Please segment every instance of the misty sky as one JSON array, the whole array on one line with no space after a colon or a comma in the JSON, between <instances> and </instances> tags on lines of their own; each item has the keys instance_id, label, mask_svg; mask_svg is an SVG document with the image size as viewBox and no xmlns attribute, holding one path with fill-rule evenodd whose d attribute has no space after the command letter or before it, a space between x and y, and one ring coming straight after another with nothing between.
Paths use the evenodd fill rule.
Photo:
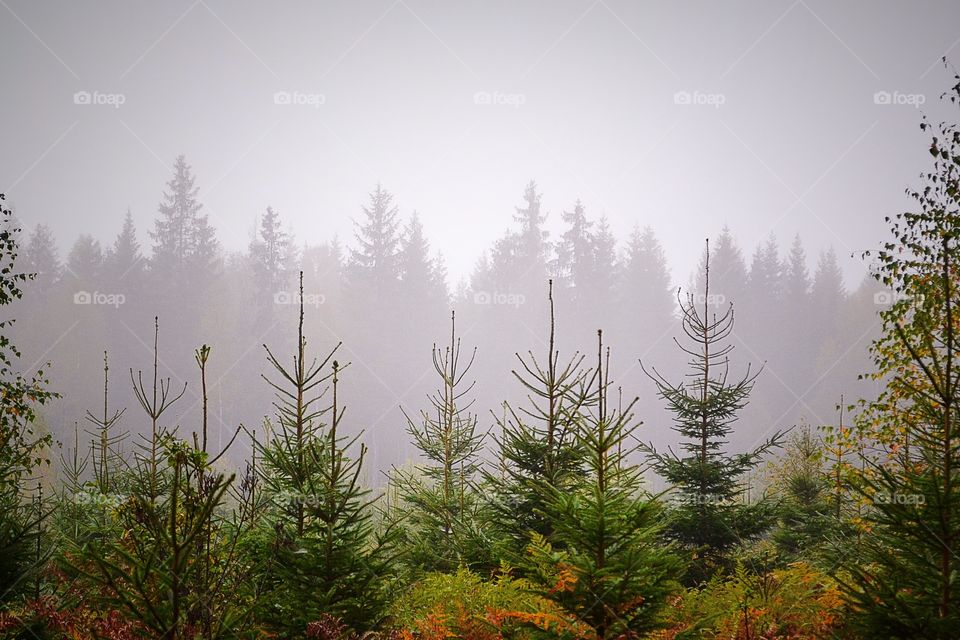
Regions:
<instances>
[{"instance_id":1,"label":"misty sky","mask_svg":"<svg viewBox=\"0 0 960 640\"><path fill-rule=\"evenodd\" d=\"M798 231L812 254L832 243L853 286L864 269L849 253L870 247L885 235L882 217L907 205L903 191L927 165L924 136L917 127L922 110L937 119L944 111L937 98L951 80L938 58L960 56L960 5L954 2L559 2L455 2L400 0L380 2L68 1L0 0L0 76L2 80L0 186L26 226L44 221L55 229L63 252L81 231L110 242L130 206L144 244L176 155L183 152L195 170L201 198L227 250L245 249L256 216L271 204L293 226L299 240L352 239L351 220L378 181L394 193L404 215L419 211L434 248L443 251L454 283L508 226L527 180L538 180L553 230L561 229L560 213L580 197L592 216L606 215L620 238L634 223L653 225L664 244L678 283L685 283L706 237L728 223L748 254L772 229L785 246Z\"/></svg>"}]
</instances>

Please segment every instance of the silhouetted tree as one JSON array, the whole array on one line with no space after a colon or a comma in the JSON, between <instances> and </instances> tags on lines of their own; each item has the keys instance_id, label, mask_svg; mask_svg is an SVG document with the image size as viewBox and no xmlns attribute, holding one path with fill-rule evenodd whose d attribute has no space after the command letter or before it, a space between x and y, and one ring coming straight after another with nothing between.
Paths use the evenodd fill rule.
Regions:
<instances>
[{"instance_id":1,"label":"silhouetted tree","mask_svg":"<svg viewBox=\"0 0 960 640\"><path fill-rule=\"evenodd\" d=\"M288 293L287 288L290 284L294 263L292 265L293 241L283 230L279 214L272 207L267 207L266 212L261 219L259 230L249 244L249 254L254 282L256 306L258 310L257 323L261 331L273 315L275 296L284 292Z\"/></svg>"},{"instance_id":2,"label":"silhouetted tree","mask_svg":"<svg viewBox=\"0 0 960 640\"><path fill-rule=\"evenodd\" d=\"M836 252L831 248L821 254L813 280L810 301L815 320L814 325L818 340L823 341L836 337L840 322L839 314L841 305L846 295L844 288L842 274L837 259Z\"/></svg>"},{"instance_id":3,"label":"silhouetted tree","mask_svg":"<svg viewBox=\"0 0 960 640\"><path fill-rule=\"evenodd\" d=\"M621 336L630 346L634 353L644 353L667 331L674 321L676 302L664 252L652 228L634 227L627 243L620 269L621 274L616 301L617 308L623 310L618 320L626 325L620 329Z\"/></svg>"},{"instance_id":4,"label":"silhouetted tree","mask_svg":"<svg viewBox=\"0 0 960 640\"><path fill-rule=\"evenodd\" d=\"M379 184L370 195L368 205L362 208L364 216L360 222L355 222L356 230L355 236L356 246L351 249L347 269L351 288L356 288L359 295L370 296L366 299L381 304L394 299L400 274L399 255L400 241L399 226L399 211L397 206L393 204L393 196Z\"/></svg>"},{"instance_id":5,"label":"silhouetted tree","mask_svg":"<svg viewBox=\"0 0 960 640\"><path fill-rule=\"evenodd\" d=\"M98 281L103 265L103 253L99 242L87 234L81 234L75 242L68 256L66 264L66 270L72 282L78 286L92 286Z\"/></svg>"},{"instance_id":6,"label":"silhouetted tree","mask_svg":"<svg viewBox=\"0 0 960 640\"><path fill-rule=\"evenodd\" d=\"M748 274L743 256L729 228L725 226L718 237L714 247L711 259L714 282L710 283L711 298L708 302L713 311L719 311L730 303L739 301L743 302L747 298L748 284ZM708 257L706 250L698 269L696 292L697 297L703 296L706 289L704 280L705 266Z\"/></svg>"},{"instance_id":7,"label":"silhouetted tree","mask_svg":"<svg viewBox=\"0 0 960 640\"><path fill-rule=\"evenodd\" d=\"M174 164L174 175L169 182L158 209L160 216L156 221L154 230L149 233L154 243L153 248L152 269L164 277L171 277L179 284L184 276L190 256L196 252L199 240L198 227L202 205L197 198L198 187L195 186L195 179L190 166L186 163L185 156L179 155Z\"/></svg>"},{"instance_id":8,"label":"silhouetted tree","mask_svg":"<svg viewBox=\"0 0 960 640\"><path fill-rule=\"evenodd\" d=\"M141 286L143 274L146 266L137 237L136 230L132 215L129 208L125 215L123 225L112 246L108 251L105 260L106 272L118 290L122 290L128 294Z\"/></svg>"},{"instance_id":9,"label":"silhouetted tree","mask_svg":"<svg viewBox=\"0 0 960 640\"><path fill-rule=\"evenodd\" d=\"M27 273L36 274L29 286L39 294L42 299L48 294L61 275L61 266L55 241L52 231L45 225L37 224L30 235L24 251L23 266Z\"/></svg>"}]
</instances>

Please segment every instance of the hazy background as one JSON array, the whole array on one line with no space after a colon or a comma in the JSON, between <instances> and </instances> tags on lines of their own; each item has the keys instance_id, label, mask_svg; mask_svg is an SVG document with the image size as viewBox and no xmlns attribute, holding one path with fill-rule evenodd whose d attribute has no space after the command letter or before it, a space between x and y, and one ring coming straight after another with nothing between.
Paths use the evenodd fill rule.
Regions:
<instances>
[{"instance_id":1,"label":"hazy background","mask_svg":"<svg viewBox=\"0 0 960 640\"><path fill-rule=\"evenodd\" d=\"M82 233L110 246L129 208L144 255L149 258L157 206L177 156L184 153L197 178L198 196L220 243L222 297L207 302L203 323L193 327L170 326L168 374L194 380L190 351L202 341L213 345L223 378L219 407L225 427L269 413L269 392L250 389L263 366L262 333L242 320L249 310L242 263L262 213L272 205L300 245L321 247L338 237L347 262L361 208L378 182L392 193L404 221L417 210L433 255L443 254L453 306L469 304L477 290L475 263L510 229L526 183L536 179L551 241L567 229L560 215L581 198L591 219L607 218L620 255L633 225L652 226L664 250L671 286L687 285L696 272L705 239L728 226L747 263L772 231L784 257L796 233L802 237L812 277L821 252L834 248L844 287L845 329L795 342L774 334L737 353L744 360L769 360L763 412L749 429L752 435L804 418L818 423L862 367L876 308L859 253L884 237L883 216L908 206L902 192L925 166L927 152L917 124L924 111L936 119L945 112L937 100L950 78L938 60L960 44L960 6L951 2L428 2L43 2L0 0L1 188L28 234L39 223L51 228L62 260ZM61 434L97 400L98 350L116 350L117 403L129 404L127 367L147 367L152 317L199 314L200 302L180 307L172 296L160 308L147 283L128 302L124 323L101 308L93 326L87 310L63 303L78 286L67 281L56 301L37 301L21 324L28 361L51 360L65 400L50 416L51 429ZM429 365L429 343L444 336L444 312L415 336L378 310L386 329L356 328L372 311L359 302L335 320L332 293L316 314L328 330L317 347L343 337L361 366L352 400L358 426L380 429L379 467L405 458L398 404L417 406L424 390L413 383ZM479 410L483 416L511 393L511 351L540 347L531 333L480 323L464 341L480 347ZM631 364L648 348L639 342L626 345L622 370L644 400L642 418L657 422L652 387ZM589 348L591 320L572 302L565 311L579 331L568 346ZM801 402L816 371L839 375L816 401ZM600 317L627 328L629 309L612 297ZM541 326L542 307L524 308L524 325ZM291 309L281 309L277 341L292 328ZM658 357L680 371L680 356L667 347ZM751 326L783 323L757 311ZM379 339L404 348L384 356ZM795 382L785 372L799 367L810 370ZM406 365L407 352L422 359Z\"/></svg>"}]
</instances>

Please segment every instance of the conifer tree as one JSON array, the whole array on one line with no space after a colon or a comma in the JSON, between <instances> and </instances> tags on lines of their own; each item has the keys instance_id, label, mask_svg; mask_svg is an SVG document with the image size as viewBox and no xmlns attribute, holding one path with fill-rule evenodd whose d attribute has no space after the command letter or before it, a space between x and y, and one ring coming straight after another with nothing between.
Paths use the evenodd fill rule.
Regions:
<instances>
[{"instance_id":1,"label":"conifer tree","mask_svg":"<svg viewBox=\"0 0 960 640\"><path fill-rule=\"evenodd\" d=\"M195 252L197 245L197 225L202 205L197 198L198 187L195 186L195 178L190 167L187 163L184 155L179 155L175 161L173 178L167 183L167 189L158 208L160 216L155 223L155 229L149 233L154 242L152 266L157 272L173 276L177 281L183 277L190 256Z\"/></svg>"},{"instance_id":2,"label":"conifer tree","mask_svg":"<svg viewBox=\"0 0 960 640\"><path fill-rule=\"evenodd\" d=\"M784 266L782 291L786 300L791 304L792 308L803 308L810 290L810 281L806 255L801 239L798 234L793 240L789 256Z\"/></svg>"},{"instance_id":3,"label":"conifer tree","mask_svg":"<svg viewBox=\"0 0 960 640\"><path fill-rule=\"evenodd\" d=\"M400 238L398 256L398 272L404 305L412 311L419 311L421 315L426 315L447 302L447 295L445 277L438 269L437 263L430 255L430 248L417 212L413 212Z\"/></svg>"},{"instance_id":4,"label":"conifer tree","mask_svg":"<svg viewBox=\"0 0 960 640\"><path fill-rule=\"evenodd\" d=\"M777 461L774 476L774 486L780 501L778 509L778 523L770 535L778 551L778 560L784 564L799 560L808 560L823 556L824 550L837 530L837 521L834 517L823 447L816 434L807 424L790 436L785 446L783 456Z\"/></svg>"},{"instance_id":5,"label":"conifer tree","mask_svg":"<svg viewBox=\"0 0 960 640\"><path fill-rule=\"evenodd\" d=\"M697 272L696 293L698 299L706 296L705 269L707 261L711 261L714 280L710 285L710 298L708 302L712 311L721 312L732 301L747 299L748 273L741 249L738 246L729 228L725 225L716 241L712 256L705 251Z\"/></svg>"},{"instance_id":6,"label":"conifer tree","mask_svg":"<svg viewBox=\"0 0 960 640\"><path fill-rule=\"evenodd\" d=\"M511 371L527 393L529 405L516 408L504 402L504 417L495 416L500 433L494 437L499 449L500 468L486 470L485 478L490 487L493 518L497 525L507 536L508 544L505 553L508 557L521 555L532 533L548 535L552 529L543 515L546 486L562 490L574 486L582 473L585 454L575 434L580 411L592 401L591 372L582 368L584 356L576 353L562 365L556 344L553 287L550 280L548 297L549 311L548 339L546 357L540 361L529 351L526 357L516 354L521 369Z\"/></svg>"},{"instance_id":7,"label":"conifer tree","mask_svg":"<svg viewBox=\"0 0 960 640\"><path fill-rule=\"evenodd\" d=\"M112 246L108 251L105 260L107 274L113 279L112 285L115 291L122 291L128 296L139 289L142 284L142 276L145 266L131 211L128 209L125 215L123 225Z\"/></svg>"},{"instance_id":8,"label":"conifer tree","mask_svg":"<svg viewBox=\"0 0 960 640\"><path fill-rule=\"evenodd\" d=\"M890 412L890 395L897 398L902 417L884 456L861 456L866 465L855 487L873 506L863 515L867 525L858 556L846 565L853 579L844 580L848 597L856 606L854 621L866 636L898 638L951 638L960 626L960 588L957 581L960 552L960 440L957 431L957 411L960 401L960 365L958 337L960 328L960 245L957 195L960 184L960 124L942 123L934 127L924 119L920 128L931 133L932 168L924 174L923 188L907 190L917 209L888 218L891 237L876 254L875 277L898 297L890 308L881 312L884 332L872 347L876 370L873 377L886 383L886 394L877 402L876 411ZM953 105L960 103L960 76L954 76L957 83L947 95Z\"/></svg>"},{"instance_id":9,"label":"conifer tree","mask_svg":"<svg viewBox=\"0 0 960 640\"><path fill-rule=\"evenodd\" d=\"M93 286L100 276L103 263L103 255L100 243L88 234L82 234L75 242L68 256L66 264L66 271L71 277L71 281L78 286Z\"/></svg>"},{"instance_id":10,"label":"conifer tree","mask_svg":"<svg viewBox=\"0 0 960 640\"><path fill-rule=\"evenodd\" d=\"M545 487L544 513L550 524L551 533L543 538L535 535L528 564L533 581L541 586L547 598L557 603L563 611L592 627L598 639L636 637L665 625L663 613L668 597L677 590L683 569L679 558L659 540L664 513L658 502L643 491L640 471L629 459L637 447L634 433L639 425L632 416L636 398L620 409L610 404L609 349L604 353L602 333L598 331L596 403L578 419L576 436L585 452L585 476L572 487Z\"/></svg>"},{"instance_id":11,"label":"conifer tree","mask_svg":"<svg viewBox=\"0 0 960 640\"><path fill-rule=\"evenodd\" d=\"M719 318L710 310L711 266L708 242L704 260L703 299L699 305L691 294L681 303L682 325L689 346L675 339L679 348L690 357L688 381L672 384L654 369L646 373L656 385L660 396L674 416L674 429L683 439L680 448L683 453L649 451L654 468L671 486L675 495L667 537L676 541L694 557L688 578L693 584L707 579L719 570L729 566L729 553L741 544L759 536L771 527L773 516L772 504L764 499L750 504L745 497L747 475L758 465L765 454L780 444L782 435L777 433L752 451L730 455L724 451L739 412L745 407L758 373L752 373L749 366L742 377L731 381L729 357L734 347L727 342L733 331L734 317L732 303Z\"/></svg>"},{"instance_id":12,"label":"conifer tree","mask_svg":"<svg viewBox=\"0 0 960 640\"><path fill-rule=\"evenodd\" d=\"M496 242L491 253L488 273L483 275L489 279L488 291L521 294L529 301L537 300L543 283L548 277L548 265L550 249L548 242L548 231L544 228L546 216L541 207L541 196L534 181L530 181L525 188L523 196L523 206L515 208L514 221L519 225L519 229L509 231Z\"/></svg>"},{"instance_id":13,"label":"conifer tree","mask_svg":"<svg viewBox=\"0 0 960 640\"><path fill-rule=\"evenodd\" d=\"M34 228L30 235L25 248L23 258L23 267L27 273L35 274L31 281L31 288L43 296L47 294L61 275L61 266L53 233L46 225L38 224Z\"/></svg>"},{"instance_id":14,"label":"conifer tree","mask_svg":"<svg viewBox=\"0 0 960 640\"><path fill-rule=\"evenodd\" d=\"M593 223L587 219L584 206L578 198L572 211L562 213L562 220L568 225L557 246L557 263L556 276L563 287L571 291L571 300L575 303L579 303L595 279L596 255L593 235L591 229Z\"/></svg>"},{"instance_id":15,"label":"conifer tree","mask_svg":"<svg viewBox=\"0 0 960 640\"><path fill-rule=\"evenodd\" d=\"M288 283L292 265L289 261L292 249L292 240L283 229L279 214L271 207L267 207L266 212L261 219L259 230L249 246L249 253L253 263L253 274L259 297L269 299L277 292L284 290Z\"/></svg>"},{"instance_id":16,"label":"conifer tree","mask_svg":"<svg viewBox=\"0 0 960 640\"><path fill-rule=\"evenodd\" d=\"M400 242L398 208L393 202L393 196L379 184L370 195L370 203L363 207L364 217L360 223L355 223L357 247L351 249L348 267L351 285L362 289L361 293L371 296L372 300L383 301L392 299L399 276L399 252Z\"/></svg>"},{"instance_id":17,"label":"conifer tree","mask_svg":"<svg viewBox=\"0 0 960 640\"><path fill-rule=\"evenodd\" d=\"M292 368L284 367L266 346L268 358L279 376L277 383L266 378L277 394L277 427L259 447L264 487L277 505L274 572L276 576L269 602L271 624L292 634L304 633L307 625L328 614L339 618L353 629L366 631L379 621L386 596L385 589L392 561L393 530L379 531L374 520L374 499L361 483L366 447L342 432L344 409L338 396L339 375L344 368L333 358L339 344L319 363L315 360L308 362L303 327L303 286L301 273L298 345ZM326 382L332 397L327 405L320 405Z\"/></svg>"},{"instance_id":18,"label":"conifer tree","mask_svg":"<svg viewBox=\"0 0 960 640\"><path fill-rule=\"evenodd\" d=\"M621 330L623 337L637 343L635 349L643 353L649 346L645 341L653 342L665 332L673 321L673 315L676 304L664 252L651 227L634 227L630 235L619 271L620 276L616 298L618 308L625 309L623 316L630 324Z\"/></svg>"},{"instance_id":19,"label":"conifer tree","mask_svg":"<svg viewBox=\"0 0 960 640\"><path fill-rule=\"evenodd\" d=\"M839 316L840 306L846 296L843 283L842 273L839 266L836 253L832 247L820 255L813 280L810 299L815 315L814 328L821 343L836 337L840 322Z\"/></svg>"},{"instance_id":20,"label":"conifer tree","mask_svg":"<svg viewBox=\"0 0 960 640\"><path fill-rule=\"evenodd\" d=\"M258 315L257 322L261 332L272 315L275 296L279 293L287 290L294 265L292 260L294 248L292 240L283 229L279 214L272 207L268 207L260 222L260 226L249 246L249 254L251 262Z\"/></svg>"},{"instance_id":21,"label":"conifer tree","mask_svg":"<svg viewBox=\"0 0 960 640\"><path fill-rule=\"evenodd\" d=\"M779 250L775 236L771 233L765 242L758 246L753 256L748 277L748 289L756 302L753 306L757 311L777 304L781 298L781 287L783 267L779 257Z\"/></svg>"},{"instance_id":22,"label":"conifer tree","mask_svg":"<svg viewBox=\"0 0 960 640\"><path fill-rule=\"evenodd\" d=\"M464 379L473 364L476 350L472 351L466 361L461 361L461 345L456 333L455 314L451 313L450 343L441 351L434 343L432 354L433 366L443 386L428 397L430 406L415 417L404 412L408 432L425 461L412 471L396 471L393 480L403 505L406 562L418 571L452 571L476 562L479 554L485 556L487 551L477 539L478 512L479 502L475 482L480 467L479 454L483 446L484 434L477 432L477 416L469 410L474 402L468 397L475 383L465 383Z\"/></svg>"}]
</instances>

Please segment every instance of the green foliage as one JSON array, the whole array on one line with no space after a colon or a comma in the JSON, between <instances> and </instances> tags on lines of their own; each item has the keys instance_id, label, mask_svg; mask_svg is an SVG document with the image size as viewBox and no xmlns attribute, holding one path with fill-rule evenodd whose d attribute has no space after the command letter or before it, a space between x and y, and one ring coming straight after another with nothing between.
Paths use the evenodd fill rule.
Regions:
<instances>
[{"instance_id":1,"label":"green foliage","mask_svg":"<svg viewBox=\"0 0 960 640\"><path fill-rule=\"evenodd\" d=\"M608 405L609 380L601 342L598 355L596 400L591 411L581 416L576 435L586 454L586 475L576 487L559 489L545 485L545 514L551 532L548 538L535 536L529 550L530 555L527 573L544 595L574 619L591 627L599 639L616 638L647 632L661 626L667 597L676 591L683 568L670 545L662 545L658 539L662 526L662 508L654 499L643 494L639 469L627 460L636 449L634 434L637 427L632 412L636 399L623 409L611 410Z\"/></svg>"},{"instance_id":2,"label":"green foliage","mask_svg":"<svg viewBox=\"0 0 960 640\"><path fill-rule=\"evenodd\" d=\"M91 539L70 554L71 569L97 589L103 606L123 612L159 638L174 640L198 637L211 639L249 637L243 630L246 614L233 601L212 599L210 591L197 586L211 583L206 573L216 570L220 580L228 579L233 568L230 563L214 567L209 555L213 549L224 555L231 546L231 530L217 519L216 511L222 504L233 477L209 473L206 454L166 434L161 440L165 493L155 497L150 494L148 477L115 511L124 532L120 538Z\"/></svg>"},{"instance_id":3,"label":"green foliage","mask_svg":"<svg viewBox=\"0 0 960 640\"><path fill-rule=\"evenodd\" d=\"M695 297L691 295L681 304L682 324L685 335L694 346L677 345L691 358L688 381L677 384L669 382L654 369L650 376L674 417L674 429L685 440L679 445L684 454L664 453L648 448L654 468L673 487L674 501L666 537L676 541L694 556L688 579L694 584L708 578L718 570L730 566L729 553L743 543L762 535L773 524L774 506L766 499L751 503L745 500L746 476L760 463L763 456L780 444L781 434L777 433L754 450L737 454L728 454L723 450L741 409L746 405L756 377L749 369L738 381L729 379L729 356L734 347L726 342L733 332L734 318L732 305L719 317L711 312L709 243L705 254L702 311L698 310Z\"/></svg>"},{"instance_id":4,"label":"green foliage","mask_svg":"<svg viewBox=\"0 0 960 640\"><path fill-rule=\"evenodd\" d=\"M344 369L333 358L336 348L320 363L306 364L301 273L298 351L291 370L284 368L267 348L268 357L284 383L269 383L277 392L278 428L258 450L262 458L261 477L275 508L267 514L275 529L271 561L268 565L270 587L264 598L265 614L271 625L286 634L302 633L308 624L327 614L340 619L351 628L362 631L372 628L381 618L393 561L393 527L377 528L373 500L361 482L366 446L356 447L358 436L347 437L339 430L345 409L338 404L339 373ZM329 379L332 396L330 404L321 408L318 387ZM331 362L330 373L325 373L326 363ZM359 449L355 458L348 452Z\"/></svg>"},{"instance_id":5,"label":"green foliage","mask_svg":"<svg viewBox=\"0 0 960 640\"><path fill-rule=\"evenodd\" d=\"M36 409L56 396L46 389L48 382L42 370L28 377L16 371L13 366L21 354L8 336L13 320L5 319L0 322L0 610L8 600L21 594L30 584L28 579L39 569L37 553L42 523L50 512L37 493L39 481L35 474L40 466L49 462L45 452L52 443L51 436L40 434L35 427ZM21 286L34 276L16 271L18 229L12 228L10 210L0 207L0 308L4 308L22 297ZM0 206L5 197L0 193Z\"/></svg>"},{"instance_id":6,"label":"green foliage","mask_svg":"<svg viewBox=\"0 0 960 640\"><path fill-rule=\"evenodd\" d=\"M898 430L886 431L889 455L864 458L865 466L855 487L872 507L863 515L865 531L858 556L847 564L851 577L844 584L847 596L857 604L855 622L868 635L902 638L954 638L960 625L960 586L957 581L960 553L960 435L957 430L960 381L960 333L960 245L960 125L943 123L932 131L930 152L934 160L921 189L908 191L919 209L889 219L892 237L877 254L876 278L897 295L897 302L883 312L884 334L872 348L878 373L886 379L888 392L873 409L879 413L890 412L890 400L904 409ZM960 75L949 97L955 105L960 99ZM933 129L924 120L922 130Z\"/></svg>"},{"instance_id":7,"label":"green foliage","mask_svg":"<svg viewBox=\"0 0 960 640\"><path fill-rule=\"evenodd\" d=\"M585 455L576 434L580 411L591 402L590 386L592 382L590 372L581 368L584 357L576 353L564 366L559 364L559 352L555 347L555 324L552 280L549 289L550 319L547 357L544 363L538 362L531 352L526 360L517 353L523 372L513 371L513 375L523 385L531 404L518 410L504 403L504 417L496 420L501 433L495 439L499 446L500 469L485 472L485 480L490 489L492 516L497 527L505 534L507 560L520 558L532 534L548 535L551 530L549 522L545 517L545 486L563 491L576 485L584 467Z\"/></svg>"},{"instance_id":8,"label":"green foliage","mask_svg":"<svg viewBox=\"0 0 960 640\"><path fill-rule=\"evenodd\" d=\"M837 521L832 512L829 491L829 481L824 464L824 449L817 436L809 426L805 425L792 435L785 447L784 454L774 465L774 489L779 499L777 524L771 534L780 563L788 563L803 559L813 559L822 553L823 549L837 529Z\"/></svg>"},{"instance_id":9,"label":"green foliage","mask_svg":"<svg viewBox=\"0 0 960 640\"><path fill-rule=\"evenodd\" d=\"M464 386L464 378L474 361L475 349L465 365L461 365L460 341L456 336L455 315L451 314L450 344L441 352L434 346L432 354L434 368L442 382L442 388L429 397L430 409L421 411L417 421L406 414L407 430L425 461L413 471L395 470L392 480L402 504L400 508L402 545L407 565L415 571L450 571L462 566L490 563L489 553L479 531L481 503L477 494L475 480L479 467L479 453L483 445L484 434L477 434L477 417L469 411L473 401L465 399L472 389L473 383Z\"/></svg>"}]
</instances>

